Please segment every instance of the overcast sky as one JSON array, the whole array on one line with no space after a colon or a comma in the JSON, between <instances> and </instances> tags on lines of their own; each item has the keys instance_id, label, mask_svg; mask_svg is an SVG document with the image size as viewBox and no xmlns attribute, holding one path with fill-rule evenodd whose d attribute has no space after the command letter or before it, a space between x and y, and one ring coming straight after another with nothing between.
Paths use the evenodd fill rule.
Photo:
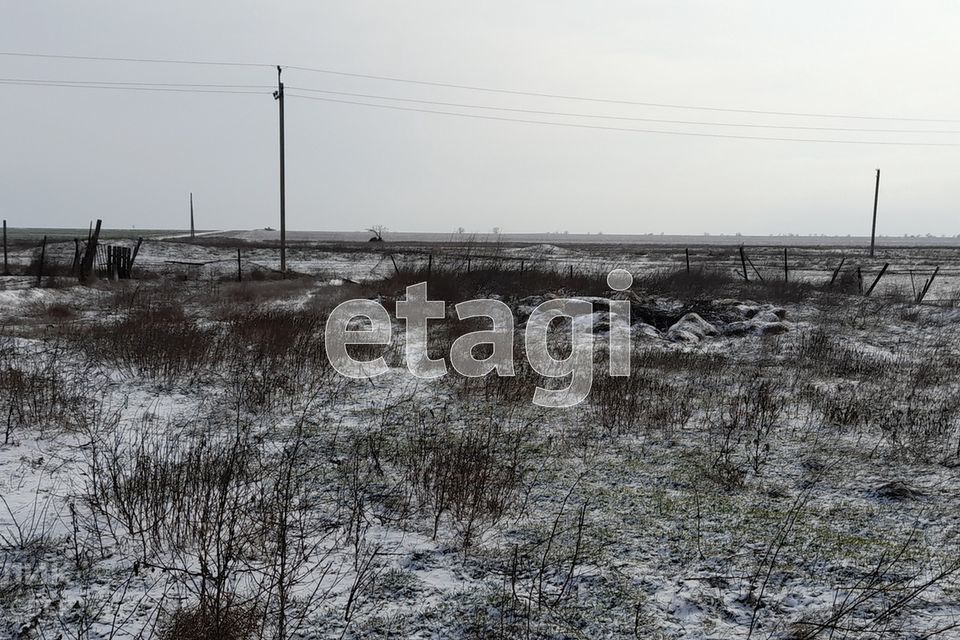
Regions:
<instances>
[{"instance_id":1,"label":"overcast sky","mask_svg":"<svg viewBox=\"0 0 960 640\"><path fill-rule=\"evenodd\" d=\"M98 2L1 0L0 49L10 52L269 63L468 85L619 100L758 110L956 120L942 123L798 117L672 109L472 91L287 70L284 75L289 97L297 87L452 103L635 118L845 128L960 130L960 5L953 1L647 1L321 2ZM406 231L547 231L624 233L869 234L875 168L882 168L879 233L960 234L960 148L798 143L651 134L463 118L287 97L286 106L288 229L355 230L375 224ZM188 193L193 190L200 228L257 228L278 225L277 105L270 95L122 91L0 85L0 205L11 226L83 226L99 216L107 227L178 228L188 225ZM0 78L9 79L256 85L276 84L271 68L47 60L0 56ZM515 118L616 127L811 139L914 141L960 144L960 134L877 133L724 127L522 114L340 96L346 100Z\"/></svg>"}]
</instances>

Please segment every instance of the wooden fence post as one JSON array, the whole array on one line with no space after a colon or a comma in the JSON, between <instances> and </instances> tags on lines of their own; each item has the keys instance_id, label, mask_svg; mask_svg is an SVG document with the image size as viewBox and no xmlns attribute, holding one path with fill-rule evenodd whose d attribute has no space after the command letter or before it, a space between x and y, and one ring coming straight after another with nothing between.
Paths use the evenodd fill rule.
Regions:
<instances>
[{"instance_id":1,"label":"wooden fence post","mask_svg":"<svg viewBox=\"0 0 960 640\"><path fill-rule=\"evenodd\" d=\"M833 272L829 285L829 286L833 286L838 276L845 261L845 257L842 257L840 262L836 268Z\"/></svg>"},{"instance_id":2,"label":"wooden fence post","mask_svg":"<svg viewBox=\"0 0 960 640\"><path fill-rule=\"evenodd\" d=\"M569 279L571 280L573 279L574 269L573 264L569 265Z\"/></svg>"},{"instance_id":3,"label":"wooden fence post","mask_svg":"<svg viewBox=\"0 0 960 640\"><path fill-rule=\"evenodd\" d=\"M80 249L79 238L74 238L75 246L75 253L71 269L71 275L76 276L79 274L80 259L81 259Z\"/></svg>"},{"instance_id":4,"label":"wooden fence post","mask_svg":"<svg viewBox=\"0 0 960 640\"><path fill-rule=\"evenodd\" d=\"M742 266L742 271L743 277L745 281L749 281L746 262L746 258L744 248L741 244L739 249Z\"/></svg>"},{"instance_id":5,"label":"wooden fence post","mask_svg":"<svg viewBox=\"0 0 960 640\"><path fill-rule=\"evenodd\" d=\"M689 248L685 248L686 267L686 271L688 275L689 275L691 271L690 258Z\"/></svg>"},{"instance_id":6,"label":"wooden fence post","mask_svg":"<svg viewBox=\"0 0 960 640\"><path fill-rule=\"evenodd\" d=\"M785 282L788 281L789 268L788 263L788 250L785 246L784 251L784 278Z\"/></svg>"},{"instance_id":7,"label":"wooden fence post","mask_svg":"<svg viewBox=\"0 0 960 640\"><path fill-rule=\"evenodd\" d=\"M471 273L471 258L468 257L467 260L467 272L468 274Z\"/></svg>"},{"instance_id":8,"label":"wooden fence post","mask_svg":"<svg viewBox=\"0 0 960 640\"><path fill-rule=\"evenodd\" d=\"M431 277L432 273L432 265L433 261L432 254L431 252L428 256L428 260L427 277Z\"/></svg>"},{"instance_id":9,"label":"wooden fence post","mask_svg":"<svg viewBox=\"0 0 960 640\"><path fill-rule=\"evenodd\" d=\"M889 267L889 263L885 263L883 267L878 275L867 291L865 295L869 297L878 283Z\"/></svg>"},{"instance_id":10,"label":"wooden fence post","mask_svg":"<svg viewBox=\"0 0 960 640\"><path fill-rule=\"evenodd\" d=\"M3 275L6 276L10 275L9 271L8 262L7 235L7 222L5 218L3 221L3 244L4 264Z\"/></svg>"},{"instance_id":11,"label":"wooden fence post","mask_svg":"<svg viewBox=\"0 0 960 640\"><path fill-rule=\"evenodd\" d=\"M938 265L935 270L931 276L926 282L919 293L916 300L917 305L922 303L932 284L939 272L940 267Z\"/></svg>"},{"instance_id":12,"label":"wooden fence post","mask_svg":"<svg viewBox=\"0 0 960 640\"><path fill-rule=\"evenodd\" d=\"M131 254L130 258L129 269L129 273L128 277L132 277L132 272L133 266L138 255L143 241L143 237L139 237L137 243L134 248Z\"/></svg>"},{"instance_id":13,"label":"wooden fence post","mask_svg":"<svg viewBox=\"0 0 960 640\"><path fill-rule=\"evenodd\" d=\"M98 219L96 224L96 228L90 235L85 252L81 267L80 278L80 282L86 282L92 275L96 258L97 248L102 221Z\"/></svg>"},{"instance_id":14,"label":"wooden fence post","mask_svg":"<svg viewBox=\"0 0 960 640\"><path fill-rule=\"evenodd\" d=\"M751 267L761 281L765 280L764 279L762 275L747 254L746 258Z\"/></svg>"},{"instance_id":15,"label":"wooden fence post","mask_svg":"<svg viewBox=\"0 0 960 640\"><path fill-rule=\"evenodd\" d=\"M43 269L45 258L45 252L47 241L47 236L44 236L42 241L40 257L37 274L37 286L39 287L42 283Z\"/></svg>"},{"instance_id":16,"label":"wooden fence post","mask_svg":"<svg viewBox=\"0 0 960 640\"><path fill-rule=\"evenodd\" d=\"M857 266L857 275L859 292L862 296L864 292L863 287L863 278L861 266Z\"/></svg>"}]
</instances>

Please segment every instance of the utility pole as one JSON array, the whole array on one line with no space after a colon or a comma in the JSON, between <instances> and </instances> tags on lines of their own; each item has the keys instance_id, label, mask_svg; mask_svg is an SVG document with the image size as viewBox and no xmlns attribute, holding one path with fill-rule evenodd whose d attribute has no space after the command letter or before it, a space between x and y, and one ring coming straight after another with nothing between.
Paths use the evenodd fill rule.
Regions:
<instances>
[{"instance_id":1,"label":"utility pole","mask_svg":"<svg viewBox=\"0 0 960 640\"><path fill-rule=\"evenodd\" d=\"M192 192L190 194L190 234L191 240L195 238L194 212Z\"/></svg>"},{"instance_id":2,"label":"utility pole","mask_svg":"<svg viewBox=\"0 0 960 640\"><path fill-rule=\"evenodd\" d=\"M874 257L875 245L876 227L878 199L880 180L880 170L879 167L876 172L875 196L873 210L873 218L871 240L870 257Z\"/></svg>"},{"instance_id":3,"label":"utility pole","mask_svg":"<svg viewBox=\"0 0 960 640\"><path fill-rule=\"evenodd\" d=\"M275 99L279 104L279 129L280 171L280 270L283 275L286 276L285 233L285 162L284 139L284 86L281 79L282 69L278 64L277 68L278 76L278 89L273 94Z\"/></svg>"}]
</instances>

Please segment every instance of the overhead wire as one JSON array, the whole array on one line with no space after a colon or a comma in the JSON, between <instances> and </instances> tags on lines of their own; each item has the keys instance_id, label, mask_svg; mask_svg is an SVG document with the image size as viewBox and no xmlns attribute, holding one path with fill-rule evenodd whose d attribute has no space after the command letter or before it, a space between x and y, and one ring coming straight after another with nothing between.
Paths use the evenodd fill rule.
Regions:
<instances>
[{"instance_id":1,"label":"overhead wire","mask_svg":"<svg viewBox=\"0 0 960 640\"><path fill-rule=\"evenodd\" d=\"M286 85L285 89L342 96L441 106L554 116L673 124L705 126L821 131L831 131L880 133L960 134L960 130L896 129L861 128L851 127L832 127L766 124L697 121L595 114L546 110L540 110L418 99L373 94L359 93Z\"/></svg>"},{"instance_id":2,"label":"overhead wire","mask_svg":"<svg viewBox=\"0 0 960 640\"><path fill-rule=\"evenodd\" d=\"M165 83L135 83L48 81L20 79L0 79L0 85L73 88L161 92L192 93L211 93L241 95L269 95L268 86L260 90L236 89L229 89L230 85L212 85ZM235 85L240 88L245 85Z\"/></svg>"},{"instance_id":3,"label":"overhead wire","mask_svg":"<svg viewBox=\"0 0 960 640\"><path fill-rule=\"evenodd\" d=\"M407 78L396 76L361 73L298 65L279 65L285 69L363 79L492 93L554 99L661 108L794 117L942 123L960 123L960 119L920 117L886 116L855 114L841 114L753 109L605 98L579 95L520 90ZM263 63L122 57L65 55L7 51L0 52L0 56L51 59L145 63L264 68L276 68L277 65Z\"/></svg>"},{"instance_id":4,"label":"overhead wire","mask_svg":"<svg viewBox=\"0 0 960 640\"><path fill-rule=\"evenodd\" d=\"M705 132L675 131L596 125L577 123L548 121L468 113L380 104L290 93L285 93L287 97L384 109L495 121L585 129L695 137L792 142L831 144L936 147L960 147L960 143L939 143L933 142L824 139L798 138L711 133Z\"/></svg>"}]
</instances>

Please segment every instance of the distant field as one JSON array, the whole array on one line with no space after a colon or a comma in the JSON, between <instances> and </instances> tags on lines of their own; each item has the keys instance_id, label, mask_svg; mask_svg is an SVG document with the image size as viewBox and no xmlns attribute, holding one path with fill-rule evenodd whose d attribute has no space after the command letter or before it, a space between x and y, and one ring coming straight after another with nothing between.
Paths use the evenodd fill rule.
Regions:
<instances>
[{"instance_id":1,"label":"distant field","mask_svg":"<svg viewBox=\"0 0 960 640\"><path fill-rule=\"evenodd\" d=\"M559 245L586 245L725 246L750 245L754 246L839 247L869 247L869 236L733 235L603 234L533 233L445 233L395 232L389 231L384 234L385 243L422 244L451 243L492 243L511 244L544 243ZM13 244L39 242L45 235L50 240L61 241L87 237L88 228L8 228L8 239ZM366 231L348 232L287 230L287 241L291 244L334 243L356 243L367 242L372 234ZM279 232L274 229L248 229L244 230L197 230L213 245L236 240L254 243L279 243ZM879 247L960 247L960 237L927 237L881 236L876 239ZM100 236L106 239L182 237L189 235L189 231L182 229L103 229Z\"/></svg>"},{"instance_id":2,"label":"distant field","mask_svg":"<svg viewBox=\"0 0 960 640\"><path fill-rule=\"evenodd\" d=\"M8 227L7 232L8 242L14 245L38 242L45 236L51 241L64 241L76 238L85 239L90 231L86 228L24 228ZM100 238L109 239L139 238L138 237L151 238L189 234L189 231L177 230L143 229L101 229Z\"/></svg>"}]
</instances>

